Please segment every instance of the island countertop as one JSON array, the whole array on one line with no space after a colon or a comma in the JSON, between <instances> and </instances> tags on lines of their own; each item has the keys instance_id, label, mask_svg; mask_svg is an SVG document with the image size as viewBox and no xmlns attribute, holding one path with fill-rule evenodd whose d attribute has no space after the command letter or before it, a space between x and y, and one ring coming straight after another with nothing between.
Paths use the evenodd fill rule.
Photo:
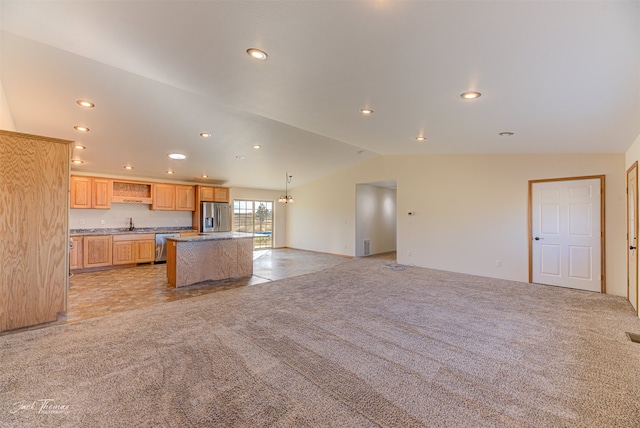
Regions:
<instances>
[{"instance_id":1,"label":"island countertop","mask_svg":"<svg viewBox=\"0 0 640 428\"><path fill-rule=\"evenodd\" d=\"M253 234L249 233L237 232L216 232L212 233L201 233L197 235L193 236L173 237L168 237L166 241L187 242L207 241L216 240L227 240L249 238L253 238Z\"/></svg>"},{"instance_id":2,"label":"island countertop","mask_svg":"<svg viewBox=\"0 0 640 428\"><path fill-rule=\"evenodd\" d=\"M208 234L202 234L195 236L173 237L167 238L167 278L170 285L176 287L181 287L205 281L214 281L231 278L250 277L253 272L253 235L249 233L229 232L217 232Z\"/></svg>"}]
</instances>

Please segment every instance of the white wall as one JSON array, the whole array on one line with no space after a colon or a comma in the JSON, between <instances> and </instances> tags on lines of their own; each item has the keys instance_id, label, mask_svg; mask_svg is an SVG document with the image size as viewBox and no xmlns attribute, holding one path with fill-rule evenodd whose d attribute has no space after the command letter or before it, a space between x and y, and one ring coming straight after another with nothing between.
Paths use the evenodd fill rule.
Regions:
<instances>
[{"instance_id":1,"label":"white wall","mask_svg":"<svg viewBox=\"0 0 640 428\"><path fill-rule=\"evenodd\" d=\"M150 205L124 204L113 203L111 209L106 210L90 209L70 209L70 229L90 229L113 228L123 228L128 227L128 219L132 216L135 227L139 228L150 227L192 227L192 211L160 211L150 210Z\"/></svg>"},{"instance_id":2,"label":"white wall","mask_svg":"<svg viewBox=\"0 0 640 428\"><path fill-rule=\"evenodd\" d=\"M364 184L357 184L356 189L356 241L355 248L357 257L364 256L364 240L370 240L370 255L378 254L396 250L396 226L397 222L396 199L396 190Z\"/></svg>"},{"instance_id":3,"label":"white wall","mask_svg":"<svg viewBox=\"0 0 640 428\"><path fill-rule=\"evenodd\" d=\"M7 101L2 83L0 80L0 129L5 130L12 131L16 131L11 112Z\"/></svg>"},{"instance_id":4,"label":"white wall","mask_svg":"<svg viewBox=\"0 0 640 428\"><path fill-rule=\"evenodd\" d=\"M274 228L273 232L274 248L281 248L286 246L286 209L288 205L279 203L277 201L282 192L278 191L258 189L248 188L232 187L230 190L230 200L232 204L234 199L245 200L251 200L274 201Z\"/></svg>"},{"instance_id":5,"label":"white wall","mask_svg":"<svg viewBox=\"0 0 640 428\"><path fill-rule=\"evenodd\" d=\"M634 142L630 147L625 154L625 161L626 169L632 166L634 162L640 161L640 134Z\"/></svg>"},{"instance_id":6,"label":"white wall","mask_svg":"<svg viewBox=\"0 0 640 428\"><path fill-rule=\"evenodd\" d=\"M355 256L355 192L356 184L396 179L397 184L397 250L399 263L491 277L528 281L528 180L606 174L606 251L607 293L626 296L625 158L623 154L585 155L412 155L382 156L295 189L296 203L289 208L287 245L290 247ZM496 260L502 260L502 267L495 267ZM415 212L414 216L405 215L410 211Z\"/></svg>"}]
</instances>

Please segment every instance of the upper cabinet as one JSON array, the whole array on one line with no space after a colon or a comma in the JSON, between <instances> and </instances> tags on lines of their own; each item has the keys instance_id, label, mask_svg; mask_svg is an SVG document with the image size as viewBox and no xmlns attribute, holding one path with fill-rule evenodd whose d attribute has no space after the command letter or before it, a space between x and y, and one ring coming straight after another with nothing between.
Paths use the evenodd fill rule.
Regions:
<instances>
[{"instance_id":1,"label":"upper cabinet","mask_svg":"<svg viewBox=\"0 0 640 428\"><path fill-rule=\"evenodd\" d=\"M70 189L70 208L91 208L92 193L91 178L87 177L71 176Z\"/></svg>"},{"instance_id":2,"label":"upper cabinet","mask_svg":"<svg viewBox=\"0 0 640 428\"><path fill-rule=\"evenodd\" d=\"M217 187L199 186L200 194L200 201L205 202L229 202L229 189L222 187Z\"/></svg>"},{"instance_id":3,"label":"upper cabinet","mask_svg":"<svg viewBox=\"0 0 640 428\"><path fill-rule=\"evenodd\" d=\"M151 183L113 178L78 176L73 175L70 181L70 207L85 209L110 209L112 203L136 204L148 204L154 210L196 211L200 201L213 202L229 202L229 189L222 187L185 185L162 183Z\"/></svg>"},{"instance_id":4,"label":"upper cabinet","mask_svg":"<svg viewBox=\"0 0 640 428\"><path fill-rule=\"evenodd\" d=\"M113 192L113 182L111 179L97 178L92 178L92 208L101 209L110 209L112 200Z\"/></svg>"},{"instance_id":5,"label":"upper cabinet","mask_svg":"<svg viewBox=\"0 0 640 428\"><path fill-rule=\"evenodd\" d=\"M112 195L113 191L113 182L111 179L77 176L71 176L70 189L70 207L85 209L91 208L100 209L107 209L111 208Z\"/></svg>"},{"instance_id":6,"label":"upper cabinet","mask_svg":"<svg viewBox=\"0 0 640 428\"><path fill-rule=\"evenodd\" d=\"M175 209L183 211L195 211L195 186L181 185L175 185Z\"/></svg>"},{"instance_id":7,"label":"upper cabinet","mask_svg":"<svg viewBox=\"0 0 640 428\"><path fill-rule=\"evenodd\" d=\"M170 184L164 184L158 183L153 185L153 197L151 209L154 210L175 210L176 208L175 200L176 192L176 185Z\"/></svg>"},{"instance_id":8,"label":"upper cabinet","mask_svg":"<svg viewBox=\"0 0 640 428\"><path fill-rule=\"evenodd\" d=\"M115 203L140 204L146 204L148 205L152 203L152 186L150 183L113 179L113 194L112 201Z\"/></svg>"}]
</instances>

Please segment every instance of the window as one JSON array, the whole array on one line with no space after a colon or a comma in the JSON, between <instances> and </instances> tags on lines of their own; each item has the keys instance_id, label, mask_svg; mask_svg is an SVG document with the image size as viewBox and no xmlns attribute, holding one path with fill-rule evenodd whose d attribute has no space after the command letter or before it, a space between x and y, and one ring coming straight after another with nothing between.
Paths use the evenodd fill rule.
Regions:
<instances>
[{"instance_id":1,"label":"window","mask_svg":"<svg viewBox=\"0 0 640 428\"><path fill-rule=\"evenodd\" d=\"M233 222L235 231L254 234L254 249L273 248L273 201L260 201L234 200L234 217Z\"/></svg>"}]
</instances>

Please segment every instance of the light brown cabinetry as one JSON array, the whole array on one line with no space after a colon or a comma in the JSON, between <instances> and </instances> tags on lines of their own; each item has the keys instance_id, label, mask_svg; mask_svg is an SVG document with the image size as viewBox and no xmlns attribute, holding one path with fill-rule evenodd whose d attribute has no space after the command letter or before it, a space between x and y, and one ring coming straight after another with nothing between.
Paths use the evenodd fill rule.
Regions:
<instances>
[{"instance_id":1,"label":"light brown cabinetry","mask_svg":"<svg viewBox=\"0 0 640 428\"><path fill-rule=\"evenodd\" d=\"M219 187L199 186L199 193L200 201L207 202L229 202L229 188Z\"/></svg>"},{"instance_id":2,"label":"light brown cabinetry","mask_svg":"<svg viewBox=\"0 0 640 428\"><path fill-rule=\"evenodd\" d=\"M0 157L2 165L0 169L0 280L0 332L57 320L58 314L66 311L66 294L68 286L69 248L68 216L69 210L69 163L71 155L71 141L49 138L0 130Z\"/></svg>"},{"instance_id":3,"label":"light brown cabinetry","mask_svg":"<svg viewBox=\"0 0 640 428\"><path fill-rule=\"evenodd\" d=\"M110 209L112 200L113 190L113 182L111 179L97 178L92 178L92 208L99 209Z\"/></svg>"},{"instance_id":4,"label":"light brown cabinetry","mask_svg":"<svg viewBox=\"0 0 640 428\"><path fill-rule=\"evenodd\" d=\"M153 234L154 238L149 240L142 240L136 241L136 263L144 263L149 262L153 263L155 259L155 237Z\"/></svg>"},{"instance_id":5,"label":"light brown cabinetry","mask_svg":"<svg viewBox=\"0 0 640 428\"><path fill-rule=\"evenodd\" d=\"M82 237L72 237L71 240L69 259L69 270L83 269L83 241Z\"/></svg>"},{"instance_id":6,"label":"light brown cabinetry","mask_svg":"<svg viewBox=\"0 0 640 428\"><path fill-rule=\"evenodd\" d=\"M152 185L148 183L133 181L126 181L113 179L113 192L112 201L118 203L141 204L152 204Z\"/></svg>"},{"instance_id":7,"label":"light brown cabinetry","mask_svg":"<svg viewBox=\"0 0 640 428\"><path fill-rule=\"evenodd\" d=\"M112 265L112 236L85 236L83 240L83 268L99 267Z\"/></svg>"},{"instance_id":8,"label":"light brown cabinetry","mask_svg":"<svg viewBox=\"0 0 640 428\"><path fill-rule=\"evenodd\" d=\"M155 234L127 234L125 235L113 235L113 265L139 263L153 262L155 258Z\"/></svg>"},{"instance_id":9,"label":"light brown cabinetry","mask_svg":"<svg viewBox=\"0 0 640 428\"><path fill-rule=\"evenodd\" d=\"M215 187L214 190L214 202L229 202L229 189L227 188L219 187Z\"/></svg>"},{"instance_id":10,"label":"light brown cabinetry","mask_svg":"<svg viewBox=\"0 0 640 428\"><path fill-rule=\"evenodd\" d=\"M72 176L70 190L70 207L78 209L87 209L91 208L98 209L110 209L112 200L113 188L113 182L111 179L77 176Z\"/></svg>"},{"instance_id":11,"label":"light brown cabinetry","mask_svg":"<svg viewBox=\"0 0 640 428\"><path fill-rule=\"evenodd\" d=\"M163 184L159 183L157 184L153 184L153 191L152 210L175 210L175 203L176 185L168 184Z\"/></svg>"},{"instance_id":12,"label":"light brown cabinetry","mask_svg":"<svg viewBox=\"0 0 640 428\"><path fill-rule=\"evenodd\" d=\"M117 241L113 240L113 256L112 261L113 265L124 264L129 264L134 263L134 255L135 251L134 242L130 241Z\"/></svg>"},{"instance_id":13,"label":"light brown cabinetry","mask_svg":"<svg viewBox=\"0 0 640 428\"><path fill-rule=\"evenodd\" d=\"M90 177L86 177L72 176L70 186L70 208L82 208L86 209L91 208L91 196L92 192L91 179Z\"/></svg>"},{"instance_id":14,"label":"light brown cabinetry","mask_svg":"<svg viewBox=\"0 0 640 428\"><path fill-rule=\"evenodd\" d=\"M175 185L175 209L183 211L195 211L195 186L181 185Z\"/></svg>"}]
</instances>

